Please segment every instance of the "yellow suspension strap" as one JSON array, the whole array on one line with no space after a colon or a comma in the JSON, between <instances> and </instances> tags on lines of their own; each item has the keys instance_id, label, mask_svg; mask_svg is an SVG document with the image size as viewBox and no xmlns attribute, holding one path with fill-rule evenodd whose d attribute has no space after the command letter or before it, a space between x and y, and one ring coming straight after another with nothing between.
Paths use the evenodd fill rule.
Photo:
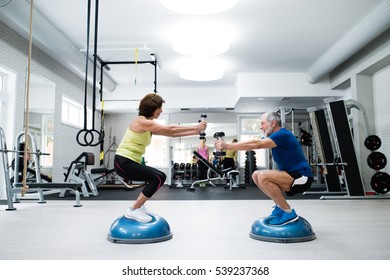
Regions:
<instances>
[{"instance_id":1,"label":"yellow suspension strap","mask_svg":"<svg viewBox=\"0 0 390 280\"><path fill-rule=\"evenodd\" d=\"M105 115L104 111L104 107L103 88L103 70L105 67L105 65L101 64L100 75L101 75L100 80L100 90L99 88L101 107L101 114L100 133L99 139L100 147L100 157L99 155L100 161L100 166L104 165L104 144L105 132L104 115Z\"/></svg>"},{"instance_id":2,"label":"yellow suspension strap","mask_svg":"<svg viewBox=\"0 0 390 280\"><path fill-rule=\"evenodd\" d=\"M103 98L101 98L101 124L100 133L101 137L100 142L100 165L103 165L104 163L104 138L105 134L104 129L104 102ZM102 93L101 96L102 97Z\"/></svg>"},{"instance_id":3,"label":"yellow suspension strap","mask_svg":"<svg viewBox=\"0 0 390 280\"><path fill-rule=\"evenodd\" d=\"M26 182L27 178L28 152L29 151L28 146L28 137L29 115L29 105L30 85L31 63L32 44L32 40L33 10L33 0L31 0L30 3L30 23L29 36L28 57L27 80L26 91L26 95L25 100L26 98L25 111L25 128L24 133L25 141L23 161L23 175L21 193L22 198L29 187Z\"/></svg>"}]
</instances>

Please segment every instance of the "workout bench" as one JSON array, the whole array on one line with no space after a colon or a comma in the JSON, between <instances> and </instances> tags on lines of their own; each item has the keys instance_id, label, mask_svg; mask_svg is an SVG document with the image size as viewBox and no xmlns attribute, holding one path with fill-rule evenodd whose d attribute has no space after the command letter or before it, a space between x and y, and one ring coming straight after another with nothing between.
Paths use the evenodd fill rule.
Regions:
<instances>
[{"instance_id":1,"label":"workout bench","mask_svg":"<svg viewBox=\"0 0 390 280\"><path fill-rule=\"evenodd\" d=\"M67 169L67 173L63 175L65 175L65 182L73 182L80 183L83 196L88 198L90 194L96 196L98 195L98 191L87 170L87 165L94 165L95 161L94 153L84 152L78 156L75 160L71 162L70 166ZM59 197L64 197L66 190L62 190ZM91 192L88 191L90 188Z\"/></svg>"},{"instance_id":2,"label":"workout bench","mask_svg":"<svg viewBox=\"0 0 390 280\"><path fill-rule=\"evenodd\" d=\"M198 180L193 182L189 188L186 190L193 191L194 191L194 185L198 183L209 183L213 186L215 187L215 185L212 181L219 180L226 180L229 184L229 190L232 190L234 188L239 188L239 176L240 172L238 170L234 170L231 168L224 169L222 170L218 169L215 167L207 160L198 153L199 152L194 151L193 153L198 157L201 162L208 166L207 179ZM212 178L210 178L210 174L212 170L213 171L218 175L216 177Z\"/></svg>"},{"instance_id":3,"label":"workout bench","mask_svg":"<svg viewBox=\"0 0 390 280\"><path fill-rule=\"evenodd\" d=\"M101 168L99 168L91 169L91 174L98 174L100 175L92 180L95 185L96 188L105 182L108 182L117 181L129 189L133 189L135 188L129 185L123 180L119 178L117 178L114 168L110 169L103 167Z\"/></svg>"},{"instance_id":4,"label":"workout bench","mask_svg":"<svg viewBox=\"0 0 390 280\"><path fill-rule=\"evenodd\" d=\"M44 199L44 191L49 192L65 191L69 191L75 194L76 203L75 203L74 207L81 207L80 198L80 193L77 189L81 187L81 183L39 183L33 182L35 183L27 183L28 187L29 187L26 191L26 193L33 192L37 192L39 196L39 200L38 203L42 204L47 202ZM15 183L12 189L12 193L15 195L21 192L22 183ZM9 208L6 210L14 210L12 202L8 202Z\"/></svg>"},{"instance_id":5,"label":"workout bench","mask_svg":"<svg viewBox=\"0 0 390 280\"><path fill-rule=\"evenodd\" d=\"M97 188L105 182L110 181L117 181L124 186L129 189L134 189L123 180L115 176L115 169L109 169L104 167L91 169L89 173L87 170L87 165L94 165L95 161L95 158L93 153L84 152L73 161L67 169L67 173L63 175L65 175L65 182L77 182L82 184L81 190L84 197L89 197L89 195L97 196L98 192ZM62 198L65 194L64 190L60 195Z\"/></svg>"}]
</instances>

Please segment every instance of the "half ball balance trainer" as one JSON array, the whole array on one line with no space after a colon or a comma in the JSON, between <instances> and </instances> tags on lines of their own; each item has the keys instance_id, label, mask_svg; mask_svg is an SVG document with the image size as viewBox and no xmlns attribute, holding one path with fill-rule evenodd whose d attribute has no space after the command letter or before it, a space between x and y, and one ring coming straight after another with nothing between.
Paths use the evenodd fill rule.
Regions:
<instances>
[{"instance_id":1,"label":"half ball balance trainer","mask_svg":"<svg viewBox=\"0 0 390 280\"><path fill-rule=\"evenodd\" d=\"M302 242L314 240L316 236L310 224L307 220L300 216L296 221L281 225L270 225L269 222L273 217L269 217L261 218L253 222L251 229L250 237L257 240L272 242L287 243Z\"/></svg>"},{"instance_id":2,"label":"half ball balance trainer","mask_svg":"<svg viewBox=\"0 0 390 280\"><path fill-rule=\"evenodd\" d=\"M161 242L169 240L173 237L168 223L165 219L158 215L150 213L146 213L152 217L152 221L145 223L141 222L131 219L125 217L125 215L119 217L115 220L111 226L107 239L112 242L117 243L140 244Z\"/></svg>"}]
</instances>

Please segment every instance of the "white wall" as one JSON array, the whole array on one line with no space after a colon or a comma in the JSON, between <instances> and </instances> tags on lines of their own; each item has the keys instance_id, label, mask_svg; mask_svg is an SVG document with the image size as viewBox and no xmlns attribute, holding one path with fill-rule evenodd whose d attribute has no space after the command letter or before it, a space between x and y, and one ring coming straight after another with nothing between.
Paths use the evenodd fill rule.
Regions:
<instances>
[{"instance_id":1,"label":"white wall","mask_svg":"<svg viewBox=\"0 0 390 280\"><path fill-rule=\"evenodd\" d=\"M223 108L234 107L238 99L234 88L201 87L179 88L159 87L158 91L165 101L164 107L165 109L178 108ZM105 93L104 98L106 100L105 107L108 110L114 104L120 108L116 107L116 111L125 112L130 109L134 109L138 108L139 102L147 93L154 92L149 88L141 87L117 86L115 90L116 91ZM108 101L113 99L117 99L121 101Z\"/></svg>"},{"instance_id":2,"label":"white wall","mask_svg":"<svg viewBox=\"0 0 390 280\"><path fill-rule=\"evenodd\" d=\"M338 96L340 93L336 91L331 91L328 80L314 84L307 83L307 73L242 73L238 75L237 84L237 93L239 97L295 97Z\"/></svg>"},{"instance_id":3,"label":"white wall","mask_svg":"<svg viewBox=\"0 0 390 280\"><path fill-rule=\"evenodd\" d=\"M38 111L41 113L45 113L45 112L49 113L53 112L54 108L55 100L55 85L35 86L31 85L30 87L29 112L35 111L34 112Z\"/></svg>"}]
</instances>

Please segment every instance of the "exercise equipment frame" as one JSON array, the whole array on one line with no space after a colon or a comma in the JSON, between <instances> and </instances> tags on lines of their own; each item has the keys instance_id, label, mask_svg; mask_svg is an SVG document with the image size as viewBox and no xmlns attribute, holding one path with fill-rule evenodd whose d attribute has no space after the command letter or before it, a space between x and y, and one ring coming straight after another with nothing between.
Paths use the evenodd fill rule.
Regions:
<instances>
[{"instance_id":1,"label":"exercise equipment frame","mask_svg":"<svg viewBox=\"0 0 390 280\"><path fill-rule=\"evenodd\" d=\"M14 185L12 186L9 172L8 151L5 139L5 135L4 131L0 126L0 150L4 172L5 178L5 182L7 201L7 211L16 210L14 206L14 198L17 203L18 201L16 195L21 192L22 186L23 188L23 183L17 181L19 176L14 177ZM41 182L39 171L36 177L38 181L32 183L28 182L28 187L27 192L33 191L38 193L38 203L45 203L44 196L44 191L55 191L68 190L74 193L76 198L75 207L81 207L80 198L80 194L77 188L81 187L81 184L57 183L47 183ZM32 154L36 156L37 154L34 147L36 147L34 138L29 134L33 142L33 150ZM15 163L15 174L18 175L17 171L18 163ZM18 139L20 139L25 133L20 133Z\"/></svg>"},{"instance_id":2,"label":"exercise equipment frame","mask_svg":"<svg viewBox=\"0 0 390 280\"><path fill-rule=\"evenodd\" d=\"M240 172L237 170L232 170L231 168L223 169L225 170L220 170L216 168L207 160L198 153L199 152L194 151L193 153L198 157L200 161L202 161L205 165L209 167L208 172L208 178L206 179L198 180L194 181L191 185L187 190L191 191L195 190L194 186L198 183L209 183L213 186L216 187L216 186L213 182L213 181L218 180L227 180L229 183L229 190L232 190L234 188L240 188L239 183L238 185L238 180ZM213 171L218 175L214 178L210 178L210 172Z\"/></svg>"}]
</instances>

